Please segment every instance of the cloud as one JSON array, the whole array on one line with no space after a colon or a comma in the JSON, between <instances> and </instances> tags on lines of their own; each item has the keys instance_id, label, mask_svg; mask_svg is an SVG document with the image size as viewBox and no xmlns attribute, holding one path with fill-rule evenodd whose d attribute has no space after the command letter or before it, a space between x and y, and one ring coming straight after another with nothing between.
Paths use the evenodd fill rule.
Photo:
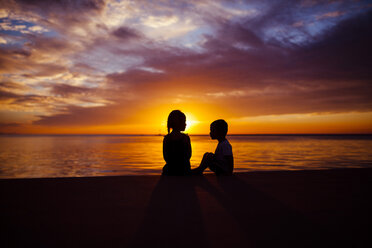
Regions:
<instances>
[{"instance_id":1,"label":"cloud","mask_svg":"<svg viewBox=\"0 0 372 248\"><path fill-rule=\"evenodd\" d=\"M143 22L143 24L152 28L157 28L162 27L169 26L178 22L178 18L179 17L171 15L173 16L150 16L143 18L142 24Z\"/></svg>"},{"instance_id":2,"label":"cloud","mask_svg":"<svg viewBox=\"0 0 372 248\"><path fill-rule=\"evenodd\" d=\"M372 41L372 37L371 33L372 29L370 23L372 20L372 13L371 11L359 16L342 21L331 30L325 34L318 41L295 52L293 56L298 67L302 68L306 77L311 78L338 80L357 80L368 81L371 75L369 68L371 65L371 61L367 51L371 50L369 45Z\"/></svg>"},{"instance_id":3,"label":"cloud","mask_svg":"<svg viewBox=\"0 0 372 248\"><path fill-rule=\"evenodd\" d=\"M39 33L47 32L48 30L40 26L37 25L33 26L27 29L34 32Z\"/></svg>"},{"instance_id":4,"label":"cloud","mask_svg":"<svg viewBox=\"0 0 372 248\"><path fill-rule=\"evenodd\" d=\"M12 127L19 127L22 125L19 123L0 123L0 129Z\"/></svg>"},{"instance_id":5,"label":"cloud","mask_svg":"<svg viewBox=\"0 0 372 248\"><path fill-rule=\"evenodd\" d=\"M67 97L73 95L86 95L95 90L93 89L84 87L74 86L66 84L57 84L52 86L51 94L60 96L64 97Z\"/></svg>"},{"instance_id":6,"label":"cloud","mask_svg":"<svg viewBox=\"0 0 372 248\"><path fill-rule=\"evenodd\" d=\"M124 40L137 39L141 37L141 35L136 31L132 29L125 27L121 27L117 29L113 32L113 35L119 38Z\"/></svg>"},{"instance_id":7,"label":"cloud","mask_svg":"<svg viewBox=\"0 0 372 248\"><path fill-rule=\"evenodd\" d=\"M131 104L127 102L126 107L116 105L108 107L102 107L87 108L75 106L69 106L65 114L59 114L51 116L39 116L39 120L34 121L33 124L40 125L65 126L93 125L100 125L115 124L119 123L128 122L129 115L133 115L134 110L133 112L130 108Z\"/></svg>"},{"instance_id":8,"label":"cloud","mask_svg":"<svg viewBox=\"0 0 372 248\"><path fill-rule=\"evenodd\" d=\"M334 12L329 12L319 15L316 16L316 19L319 20L325 19L328 18L333 18L341 16L345 14L345 12L337 11L332 11Z\"/></svg>"},{"instance_id":9,"label":"cloud","mask_svg":"<svg viewBox=\"0 0 372 248\"><path fill-rule=\"evenodd\" d=\"M30 30L41 33L7 34L0 49L1 96L7 108L22 108L30 112L36 111L34 125L79 125L112 124L120 122L134 123L137 115L145 109L174 103L213 107L223 110L232 117L320 112L371 111L371 60L370 56L371 32L371 11L358 9L359 3L332 3L289 1L259 1L241 2L219 1L175 2L165 6L152 2L138 3L134 2L66 1L45 4L37 2L8 1L8 11L4 12L12 21L7 24L13 30ZM15 25L15 18L21 17L26 28ZM110 22L110 13L114 16ZM16 88L22 85L26 88Z\"/></svg>"},{"instance_id":10,"label":"cloud","mask_svg":"<svg viewBox=\"0 0 372 248\"><path fill-rule=\"evenodd\" d=\"M66 70L66 64L64 64L66 60L65 56L68 54L73 52L73 48L70 43L64 40L50 37L42 37L31 35L27 35L29 42L26 43L20 48L16 46L5 47L1 47L0 62L0 71L8 73L19 73L26 74L29 76L42 76L61 73Z\"/></svg>"},{"instance_id":11,"label":"cloud","mask_svg":"<svg viewBox=\"0 0 372 248\"><path fill-rule=\"evenodd\" d=\"M9 42L7 40L2 37L0 37L0 44L6 44Z\"/></svg>"},{"instance_id":12,"label":"cloud","mask_svg":"<svg viewBox=\"0 0 372 248\"><path fill-rule=\"evenodd\" d=\"M87 0L65 1L59 1L37 0L17 0L8 2L14 2L16 6L13 6L23 10L24 12L29 10L33 12L41 13L48 16L55 15L63 15L68 14L72 15L77 13L81 14L81 12L101 11L104 6L104 1L100 0Z\"/></svg>"},{"instance_id":13,"label":"cloud","mask_svg":"<svg viewBox=\"0 0 372 248\"><path fill-rule=\"evenodd\" d=\"M370 78L371 59L366 51L370 51L371 37L371 12L341 22L329 32L318 38L318 41L301 47L291 48L284 47L279 43L266 43L247 27L243 27L239 24L228 24L226 29L222 27L215 37L209 37L203 45L207 52L201 55L184 52L173 54L147 61L147 66L155 66L167 72L166 77L182 82L187 82L190 88L208 92L210 97L223 96L230 97L229 103L235 103L233 108L239 109L239 106L254 106L253 110L242 109L237 112L248 112L254 115L262 113L268 114L287 113L308 113L314 111L367 111L371 110L371 101L369 97L371 93ZM227 93L232 87L238 90L252 92L249 96L237 99ZM253 49L244 50L232 46L239 42L250 45ZM184 90L181 86L172 86ZM147 82L153 81L148 77Z\"/></svg>"},{"instance_id":14,"label":"cloud","mask_svg":"<svg viewBox=\"0 0 372 248\"><path fill-rule=\"evenodd\" d=\"M29 94L25 95L5 90L0 90L0 100L1 104L0 111L2 114L0 121L3 122L16 121L20 120L25 121L31 120L27 118L36 119L36 117L32 114L39 113L51 114L60 112L62 110L61 106L56 106L56 101L52 97L39 95ZM19 116L20 113L24 115L25 116ZM4 116L3 113L8 113ZM8 116L9 118L5 117Z\"/></svg>"},{"instance_id":15,"label":"cloud","mask_svg":"<svg viewBox=\"0 0 372 248\"><path fill-rule=\"evenodd\" d=\"M0 90L4 93L6 92L14 94L21 94L30 90L30 88L24 84L7 81L3 81L5 82L0 82Z\"/></svg>"},{"instance_id":16,"label":"cloud","mask_svg":"<svg viewBox=\"0 0 372 248\"><path fill-rule=\"evenodd\" d=\"M304 22L302 21L298 21L294 23L291 25L294 27L303 27L304 26Z\"/></svg>"},{"instance_id":17,"label":"cloud","mask_svg":"<svg viewBox=\"0 0 372 248\"><path fill-rule=\"evenodd\" d=\"M0 90L0 100L2 101L16 98L19 95L6 91Z\"/></svg>"},{"instance_id":18,"label":"cloud","mask_svg":"<svg viewBox=\"0 0 372 248\"><path fill-rule=\"evenodd\" d=\"M169 82L170 79L167 73L160 73L147 70L138 69L134 69L128 71L124 73L116 73L107 75L107 86L121 93L117 94L117 101L121 102L121 99L131 99L135 98L140 99L146 98L150 95L155 96L157 91L163 92L163 87L162 83Z\"/></svg>"}]
</instances>

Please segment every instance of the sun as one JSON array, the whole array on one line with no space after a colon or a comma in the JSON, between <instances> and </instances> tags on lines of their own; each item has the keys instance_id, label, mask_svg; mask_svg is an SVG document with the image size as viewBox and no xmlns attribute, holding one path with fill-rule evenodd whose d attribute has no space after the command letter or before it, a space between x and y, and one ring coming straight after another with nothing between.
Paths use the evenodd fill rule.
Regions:
<instances>
[{"instance_id":1,"label":"sun","mask_svg":"<svg viewBox=\"0 0 372 248\"><path fill-rule=\"evenodd\" d=\"M186 117L186 127L185 132L190 133L192 133L195 128L195 126L199 123L193 115L189 113L185 113Z\"/></svg>"}]
</instances>

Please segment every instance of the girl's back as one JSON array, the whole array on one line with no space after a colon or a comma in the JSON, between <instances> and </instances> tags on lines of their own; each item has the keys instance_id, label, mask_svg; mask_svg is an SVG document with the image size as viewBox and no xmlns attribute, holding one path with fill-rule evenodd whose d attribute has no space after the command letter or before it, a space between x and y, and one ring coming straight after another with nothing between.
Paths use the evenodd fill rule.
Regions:
<instances>
[{"instance_id":1,"label":"girl's back","mask_svg":"<svg viewBox=\"0 0 372 248\"><path fill-rule=\"evenodd\" d=\"M166 164L163 169L163 175L188 175L191 169L190 164L191 152L191 148L190 139L188 135L181 133L176 133L172 132L164 137L163 144L163 154Z\"/></svg>"}]
</instances>

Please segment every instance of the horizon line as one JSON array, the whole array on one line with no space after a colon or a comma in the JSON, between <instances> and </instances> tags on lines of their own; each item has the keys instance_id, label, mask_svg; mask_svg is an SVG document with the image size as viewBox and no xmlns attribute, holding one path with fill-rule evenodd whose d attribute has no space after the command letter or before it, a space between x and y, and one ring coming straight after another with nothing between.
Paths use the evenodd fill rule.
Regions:
<instances>
[{"instance_id":1,"label":"horizon line","mask_svg":"<svg viewBox=\"0 0 372 248\"><path fill-rule=\"evenodd\" d=\"M166 135L166 133L150 134L105 134L99 133L95 134L91 133L0 133L0 135L4 135L35 136L89 136L162 136ZM289 136L302 135L306 136L317 135L372 135L372 133L244 133L240 134L228 134L225 136ZM209 134L196 134L184 133L190 136L209 136Z\"/></svg>"}]
</instances>

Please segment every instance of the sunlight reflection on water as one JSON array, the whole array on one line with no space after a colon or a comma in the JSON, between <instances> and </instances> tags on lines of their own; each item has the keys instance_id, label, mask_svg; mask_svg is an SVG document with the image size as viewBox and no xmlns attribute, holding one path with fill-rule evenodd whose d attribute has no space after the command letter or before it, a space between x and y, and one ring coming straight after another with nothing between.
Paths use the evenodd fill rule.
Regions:
<instances>
[{"instance_id":1,"label":"sunlight reflection on water","mask_svg":"<svg viewBox=\"0 0 372 248\"><path fill-rule=\"evenodd\" d=\"M162 155L162 136L0 136L0 178L66 177L97 176L112 175L137 175L160 174L164 163ZM372 136L230 136L228 138L233 148L235 164L235 172L244 171L271 170L327 169L333 168L372 167ZM217 142L206 136L191 136L193 154L191 160L192 167L197 166L205 152L214 152Z\"/></svg>"}]
</instances>

